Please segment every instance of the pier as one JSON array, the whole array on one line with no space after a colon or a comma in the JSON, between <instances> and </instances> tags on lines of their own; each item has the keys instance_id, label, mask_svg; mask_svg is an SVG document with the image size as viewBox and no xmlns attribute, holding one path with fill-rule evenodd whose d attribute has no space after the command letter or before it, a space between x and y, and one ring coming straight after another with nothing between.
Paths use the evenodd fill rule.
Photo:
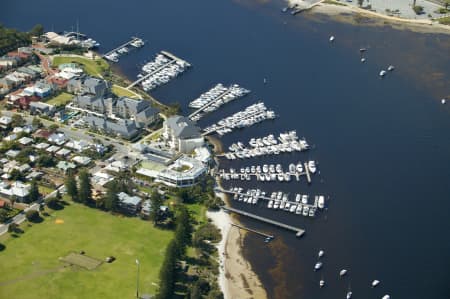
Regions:
<instances>
[{"instance_id":1,"label":"pier","mask_svg":"<svg viewBox=\"0 0 450 299\"><path fill-rule=\"evenodd\" d=\"M220 178L226 180L224 181L235 180L248 181L255 177L257 181L262 182L290 182L290 177L294 177L296 181L300 181L300 176L306 176L307 180L310 185L311 182L311 178L307 169L306 172L294 172L296 173L287 172L267 173L270 174L274 174L278 176L273 180L268 180L266 177L266 173L248 173L230 172L226 172L223 170L219 170L218 174ZM279 181L278 175L282 175L284 179ZM289 176L289 180L285 180L286 176Z\"/></svg>"},{"instance_id":2,"label":"pier","mask_svg":"<svg viewBox=\"0 0 450 299\"><path fill-rule=\"evenodd\" d=\"M249 196L248 194L243 192L239 192L228 190L223 189L219 188L216 188L216 191L221 192L227 194L229 194L241 196ZM303 206L308 206L309 208L313 208L317 209L318 208L318 204L316 199L313 205L309 204L304 204L299 202L288 200L284 201L292 205L293 204L297 205L301 204ZM267 196L261 196L261 195L257 198L262 200L269 201L274 200L274 199Z\"/></svg>"},{"instance_id":3,"label":"pier","mask_svg":"<svg viewBox=\"0 0 450 299\"><path fill-rule=\"evenodd\" d=\"M259 231L245 227L244 226L233 223L230 223L230 225L237 227L237 228L245 230L262 236L268 239L273 239L274 237L273 235L269 235Z\"/></svg>"},{"instance_id":4,"label":"pier","mask_svg":"<svg viewBox=\"0 0 450 299\"><path fill-rule=\"evenodd\" d=\"M307 180L310 185L311 182L311 175L310 177L309 167L307 163L305 161L304 166L304 167L306 174Z\"/></svg>"},{"instance_id":5,"label":"pier","mask_svg":"<svg viewBox=\"0 0 450 299\"><path fill-rule=\"evenodd\" d=\"M301 237L305 232L305 230L276 221L260 216L240 210L235 208L222 206L221 208L225 211L233 212L234 213L254 219L258 220L262 222L266 223L283 228L289 230L293 231L296 233L296 237Z\"/></svg>"},{"instance_id":6,"label":"pier","mask_svg":"<svg viewBox=\"0 0 450 299\"><path fill-rule=\"evenodd\" d=\"M187 62L170 53L166 51L161 51L160 53L170 59L170 61L165 64L164 64L155 70L136 80L126 87L126 89L130 89L136 85L142 82L148 78L164 69L178 61L180 61L184 63L188 63Z\"/></svg>"},{"instance_id":7,"label":"pier","mask_svg":"<svg viewBox=\"0 0 450 299\"><path fill-rule=\"evenodd\" d=\"M136 42L137 40L141 40L140 38L136 37L132 37L132 39L125 43L124 43L117 47L111 50L105 54L102 55L103 58L110 55L115 52L131 44L132 43Z\"/></svg>"}]
</instances>

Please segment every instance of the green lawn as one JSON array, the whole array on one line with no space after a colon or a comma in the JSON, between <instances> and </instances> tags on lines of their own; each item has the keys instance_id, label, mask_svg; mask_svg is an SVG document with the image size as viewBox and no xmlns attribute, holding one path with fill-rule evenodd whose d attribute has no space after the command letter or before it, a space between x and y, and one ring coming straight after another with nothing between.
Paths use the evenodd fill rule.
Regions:
<instances>
[{"instance_id":1,"label":"green lawn","mask_svg":"<svg viewBox=\"0 0 450 299\"><path fill-rule=\"evenodd\" d=\"M446 25L450 25L450 17L444 17L446 18L442 18L437 21L440 23Z\"/></svg>"},{"instance_id":2,"label":"green lawn","mask_svg":"<svg viewBox=\"0 0 450 299\"><path fill-rule=\"evenodd\" d=\"M134 92L132 92L125 88L118 85L113 85L112 88L112 92L116 95L120 97L120 96L124 96L132 98L138 98Z\"/></svg>"},{"instance_id":3,"label":"green lawn","mask_svg":"<svg viewBox=\"0 0 450 299\"><path fill-rule=\"evenodd\" d=\"M85 298L135 298L136 284L136 257L140 262L140 292L154 294L158 280L159 269L162 263L166 246L173 236L173 232L156 229L148 222L135 218L119 217L77 204L72 203L62 210L54 212L41 223L28 228L26 223L21 225L26 231L17 238L12 238L7 234L0 237L0 241L6 248L0 252L0 263L2 271L0 278L0 298L44 298L48 299ZM58 258L83 249L87 256L103 260L112 254L117 260L110 264L104 263L96 269L90 271L80 268L64 267ZM60 224L55 223L56 219L64 221Z\"/></svg>"},{"instance_id":4,"label":"green lawn","mask_svg":"<svg viewBox=\"0 0 450 299\"><path fill-rule=\"evenodd\" d=\"M44 194L42 195L46 195L49 194L55 190L55 189L42 185L38 185L39 193Z\"/></svg>"},{"instance_id":5,"label":"green lawn","mask_svg":"<svg viewBox=\"0 0 450 299\"><path fill-rule=\"evenodd\" d=\"M81 57L58 56L56 56L53 60L53 67L56 67L61 64L66 63L76 63L81 64L84 66L84 70L87 74L95 76L101 76L101 75L105 70L109 69L109 65L108 64L105 60L101 59L92 60L87 58Z\"/></svg>"},{"instance_id":6,"label":"green lawn","mask_svg":"<svg viewBox=\"0 0 450 299\"><path fill-rule=\"evenodd\" d=\"M74 96L68 93L63 92L61 93L55 97L52 98L45 102L48 104L59 106L65 105L69 102L71 101L71 100Z\"/></svg>"}]
</instances>

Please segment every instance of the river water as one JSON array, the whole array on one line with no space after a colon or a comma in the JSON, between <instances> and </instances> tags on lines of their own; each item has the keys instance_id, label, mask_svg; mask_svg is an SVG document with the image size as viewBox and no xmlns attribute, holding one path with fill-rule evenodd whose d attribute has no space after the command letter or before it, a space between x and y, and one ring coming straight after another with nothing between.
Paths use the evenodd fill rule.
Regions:
<instances>
[{"instance_id":1,"label":"river water","mask_svg":"<svg viewBox=\"0 0 450 299\"><path fill-rule=\"evenodd\" d=\"M449 106L441 105L439 99L449 94L450 52L449 35L427 34L396 30L386 26L351 25L335 22L328 18L311 19L307 14L295 17L279 12L284 3L277 1L180 1L75 1L44 0L30 3L7 2L0 13L0 19L4 25L28 30L36 23L41 23L49 30L70 30L79 19L80 29L102 43L101 51L106 51L136 33L147 41L146 47L123 58L118 66L129 78L136 78L139 65L161 50L167 50L192 63L193 68L172 82L156 90L153 95L163 103L180 102L187 113L187 103L217 83L237 83L253 91L248 97L226 105L200 122L199 126L205 126L259 100L275 110L279 118L221 137L225 147L236 141L294 129L315 148L305 153L285 154L274 157L221 163L224 168L267 163L280 163L287 167L289 163L312 159L319 162L320 175L314 176L311 186L301 182L279 183L233 183L245 187L258 187L268 192L278 190L292 193L325 194L330 197L327 211L312 219L269 210L264 207L232 203L237 207L306 229L305 237L297 239L289 232L243 218L243 224L275 234L275 240L267 245L260 237L250 235L246 238L244 252L266 288L270 298L344 298L350 285L355 298L380 298L388 292L392 298L450 298L450 216L450 129ZM319 248L326 251L323 269L317 273L313 270ZM381 81L377 72L391 64L397 67ZM366 64L360 63L360 47L368 47ZM338 271L342 268L350 270L346 279L339 279ZM382 281L376 290L369 287L374 278ZM318 282L322 276L328 285L319 290ZM331 33L337 37L333 45L327 41Z\"/></svg>"}]
</instances>

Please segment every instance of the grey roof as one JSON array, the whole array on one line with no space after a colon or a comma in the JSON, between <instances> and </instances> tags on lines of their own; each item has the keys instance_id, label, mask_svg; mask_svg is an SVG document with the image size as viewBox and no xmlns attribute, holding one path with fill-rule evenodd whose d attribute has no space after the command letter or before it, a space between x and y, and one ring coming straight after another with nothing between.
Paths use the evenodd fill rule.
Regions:
<instances>
[{"instance_id":1,"label":"grey roof","mask_svg":"<svg viewBox=\"0 0 450 299\"><path fill-rule=\"evenodd\" d=\"M149 107L149 102L144 100L130 99L132 98L125 97L121 97L116 100L115 107L116 113L122 117L126 117L126 114L133 115L135 115L142 111L148 107Z\"/></svg>"},{"instance_id":2,"label":"grey roof","mask_svg":"<svg viewBox=\"0 0 450 299\"><path fill-rule=\"evenodd\" d=\"M30 102L30 107L45 110L53 110L54 108L54 106L46 103L40 102Z\"/></svg>"},{"instance_id":3,"label":"grey roof","mask_svg":"<svg viewBox=\"0 0 450 299\"><path fill-rule=\"evenodd\" d=\"M89 125L105 131L111 133L119 134L125 138L130 138L137 134L138 132L135 122L130 120L120 119L116 122L103 118L92 115L87 115L84 119Z\"/></svg>"},{"instance_id":4,"label":"grey roof","mask_svg":"<svg viewBox=\"0 0 450 299\"><path fill-rule=\"evenodd\" d=\"M117 195L121 203L135 206L139 204L142 200L140 197L136 196L131 196L126 193L122 192L121 192L118 194Z\"/></svg>"},{"instance_id":5,"label":"grey roof","mask_svg":"<svg viewBox=\"0 0 450 299\"><path fill-rule=\"evenodd\" d=\"M166 121L166 125L172 130L174 135L179 138L184 139L197 138L201 137L200 128L195 125L195 123L188 118L183 116L171 116L173 117L169 117Z\"/></svg>"}]
</instances>

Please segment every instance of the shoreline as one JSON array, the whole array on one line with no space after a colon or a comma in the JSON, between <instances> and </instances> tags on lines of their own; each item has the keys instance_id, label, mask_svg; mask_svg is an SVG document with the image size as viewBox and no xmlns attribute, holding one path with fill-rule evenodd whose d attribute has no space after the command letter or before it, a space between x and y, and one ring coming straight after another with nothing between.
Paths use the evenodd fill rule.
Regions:
<instances>
[{"instance_id":1,"label":"shoreline","mask_svg":"<svg viewBox=\"0 0 450 299\"><path fill-rule=\"evenodd\" d=\"M244 258L242 250L244 238L246 233L232 226L232 217L227 213L222 210L217 211L207 211L207 217L211 219L213 224L220 229L222 237L221 241L216 245L219 257L219 271L218 282L225 299L250 299L254 298L263 299L267 299L267 293L257 275L253 270L249 262ZM226 195L222 193L216 193L216 195L227 203Z\"/></svg>"},{"instance_id":2,"label":"shoreline","mask_svg":"<svg viewBox=\"0 0 450 299\"><path fill-rule=\"evenodd\" d=\"M339 5L328 3L322 1L303 13L305 14L314 15L324 15L332 17L338 21L340 21L352 24L360 24L355 21L355 17L360 16L371 20L373 22L363 24L367 26L382 26L389 25L396 29L407 29L416 32L450 34L450 26L438 23L438 22L426 19L410 19L391 16L361 8L349 5ZM304 2L301 0L286 0L289 5L299 4Z\"/></svg>"}]
</instances>

